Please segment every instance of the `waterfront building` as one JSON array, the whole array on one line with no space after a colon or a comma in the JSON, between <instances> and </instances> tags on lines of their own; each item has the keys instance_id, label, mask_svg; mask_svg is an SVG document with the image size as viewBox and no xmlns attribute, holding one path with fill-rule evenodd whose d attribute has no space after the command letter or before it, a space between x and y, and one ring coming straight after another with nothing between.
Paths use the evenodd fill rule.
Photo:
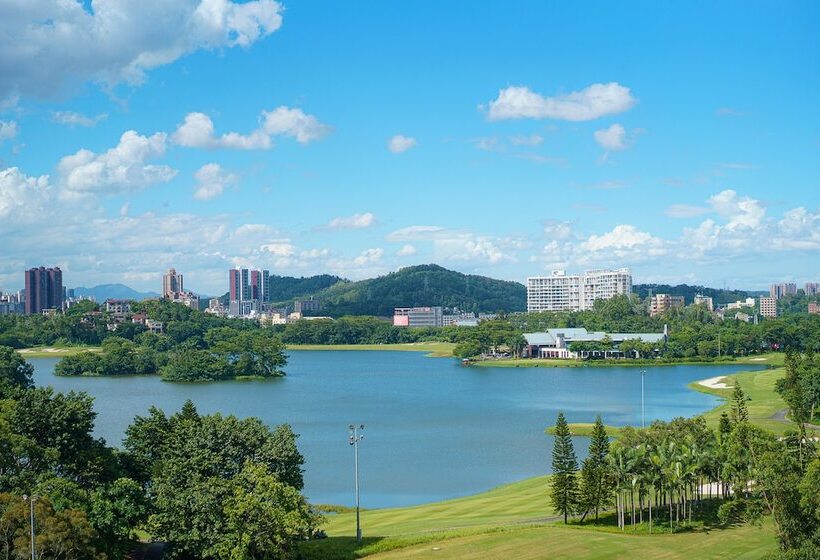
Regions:
<instances>
[{"instance_id":1,"label":"waterfront building","mask_svg":"<svg viewBox=\"0 0 820 560\"><path fill-rule=\"evenodd\" d=\"M668 336L666 326L663 333L621 333L589 332L584 328L553 328L543 332L523 334L526 344L524 356L534 358L554 358L563 359L623 357L626 355L615 347L620 343L629 340L639 341L647 344L656 345L656 350L661 350L666 344ZM573 342L600 343L610 341L613 348L604 350L572 351L570 347Z\"/></svg>"},{"instance_id":2,"label":"waterfront building","mask_svg":"<svg viewBox=\"0 0 820 560\"><path fill-rule=\"evenodd\" d=\"M795 295L797 292L797 285L794 283L779 283L770 285L770 297L777 299L789 295Z\"/></svg>"},{"instance_id":3,"label":"waterfront building","mask_svg":"<svg viewBox=\"0 0 820 560\"><path fill-rule=\"evenodd\" d=\"M777 317L777 298L772 296L768 297L759 297L759 303L760 313L765 317L773 318Z\"/></svg>"},{"instance_id":4,"label":"waterfront building","mask_svg":"<svg viewBox=\"0 0 820 560\"><path fill-rule=\"evenodd\" d=\"M702 305L706 307L708 311L713 312L714 308L713 298L710 296L706 296L699 294L697 294L694 299L694 305Z\"/></svg>"},{"instance_id":5,"label":"waterfront building","mask_svg":"<svg viewBox=\"0 0 820 560\"><path fill-rule=\"evenodd\" d=\"M554 271L548 276L528 277L527 282L527 312L556 311L578 311L591 309L596 300L612 298L617 295L629 295L632 290L632 277L629 268L622 268L617 270L590 270L578 275L568 275L562 270Z\"/></svg>"},{"instance_id":6,"label":"waterfront building","mask_svg":"<svg viewBox=\"0 0 820 560\"><path fill-rule=\"evenodd\" d=\"M393 320L394 326L407 327L439 327L443 326L443 308L439 306L427 307L395 308Z\"/></svg>"},{"instance_id":7,"label":"waterfront building","mask_svg":"<svg viewBox=\"0 0 820 560\"><path fill-rule=\"evenodd\" d=\"M650 300L650 316L660 315L673 308L683 307L685 304L685 300L684 296L674 296L667 294L654 294Z\"/></svg>"},{"instance_id":8,"label":"waterfront building","mask_svg":"<svg viewBox=\"0 0 820 560\"><path fill-rule=\"evenodd\" d=\"M26 314L39 314L45 309L62 310L63 304L63 293L62 272L59 267L48 268L39 267L26 270L25 275L25 304L24 308Z\"/></svg>"}]
</instances>

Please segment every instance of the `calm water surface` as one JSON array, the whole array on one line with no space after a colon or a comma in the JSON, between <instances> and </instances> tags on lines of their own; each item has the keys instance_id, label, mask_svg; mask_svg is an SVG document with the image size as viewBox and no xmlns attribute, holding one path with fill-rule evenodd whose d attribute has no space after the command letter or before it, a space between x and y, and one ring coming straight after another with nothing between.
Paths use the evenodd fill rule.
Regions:
<instances>
[{"instance_id":1,"label":"calm water surface","mask_svg":"<svg viewBox=\"0 0 820 560\"><path fill-rule=\"evenodd\" d=\"M292 351L285 378L263 381L226 382L206 384L170 384L153 377L64 378L52 375L56 358L30 359L36 368L35 383L54 386L58 391L83 390L94 397L97 416L96 434L117 445L135 415L144 415L153 404L170 414L191 398L201 413L235 414L240 417L257 416L272 425L288 421L299 435L299 447L305 458L305 492L314 503L353 503L353 452L347 442L347 424L363 423L367 426L360 450L362 506L372 508L414 504L469 494L549 471L552 438L543 435L546 426L553 424L558 411L562 409L570 422L592 422L598 413L610 425L640 424L640 370L636 368L464 368L456 360L425 357L422 353L378 351ZM672 366L649 368L645 379L647 420L696 415L715 406L719 399L686 388L691 381L755 368L749 365L723 366ZM586 454L587 438L575 439L579 460Z\"/></svg>"}]
</instances>

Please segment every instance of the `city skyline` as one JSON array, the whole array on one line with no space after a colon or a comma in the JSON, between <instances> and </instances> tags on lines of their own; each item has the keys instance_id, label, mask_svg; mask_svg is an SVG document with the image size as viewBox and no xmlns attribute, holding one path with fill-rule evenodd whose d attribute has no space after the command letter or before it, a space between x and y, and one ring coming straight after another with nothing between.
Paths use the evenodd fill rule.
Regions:
<instances>
[{"instance_id":1,"label":"city skyline","mask_svg":"<svg viewBox=\"0 0 820 560\"><path fill-rule=\"evenodd\" d=\"M183 270L197 293L224 293L225 269L242 267L290 277L329 273L356 280L423 263L520 282L553 269L630 268L638 283L683 283L766 291L771 284L820 280L820 188L820 119L812 102L820 93L820 69L802 54L818 49L811 23L820 17L818 5L798 1L786 15L775 6L730 2L694 10L590 3L552 6L537 2L471 5L469 18L459 6L425 2L408 5L372 4L358 11L315 3L220 2L222 17L197 9L197 1L167 2L174 19L102 1L56 7L14 6L0 27L0 66L0 290L22 289L22 271L43 264L60 267L72 286L117 283L154 291L167 268ZM99 49L83 49L81 38L98 32L102 10L129 10L116 21L132 22L128 33L99 36ZM50 34L46 21L65 23L65 44Z\"/></svg>"}]
</instances>

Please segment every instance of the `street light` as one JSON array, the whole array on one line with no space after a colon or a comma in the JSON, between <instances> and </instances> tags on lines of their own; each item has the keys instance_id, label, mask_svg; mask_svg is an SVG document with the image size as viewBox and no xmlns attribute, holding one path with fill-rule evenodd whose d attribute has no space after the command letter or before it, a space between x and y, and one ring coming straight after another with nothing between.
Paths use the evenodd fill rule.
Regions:
<instances>
[{"instance_id":1,"label":"street light","mask_svg":"<svg viewBox=\"0 0 820 560\"><path fill-rule=\"evenodd\" d=\"M359 486L358 448L359 441L365 436L361 433L364 429L364 425L361 423L358 427L352 424L348 425L349 433L349 444L354 447L354 459L355 481L356 515L356 536L357 542L361 543L362 535L360 524L360 509Z\"/></svg>"},{"instance_id":2,"label":"street light","mask_svg":"<svg viewBox=\"0 0 820 560\"><path fill-rule=\"evenodd\" d=\"M35 539L35 526L34 507L34 503L38 498L34 496L23 495L23 500L28 502L30 506L30 534L31 556L31 560L36 560Z\"/></svg>"},{"instance_id":3,"label":"street light","mask_svg":"<svg viewBox=\"0 0 820 560\"><path fill-rule=\"evenodd\" d=\"M641 408L642 424L642 428L645 428L645 413L644 384L644 378L646 373L646 369L641 369Z\"/></svg>"}]
</instances>

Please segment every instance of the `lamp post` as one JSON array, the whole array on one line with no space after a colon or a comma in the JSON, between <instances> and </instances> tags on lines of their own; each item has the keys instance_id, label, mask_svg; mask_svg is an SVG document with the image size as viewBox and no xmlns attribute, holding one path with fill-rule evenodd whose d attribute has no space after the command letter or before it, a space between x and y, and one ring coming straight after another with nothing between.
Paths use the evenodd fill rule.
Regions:
<instances>
[{"instance_id":1,"label":"lamp post","mask_svg":"<svg viewBox=\"0 0 820 560\"><path fill-rule=\"evenodd\" d=\"M35 526L34 507L34 503L38 498L34 496L23 495L23 500L28 502L30 506L30 536L31 556L31 560L36 560L35 537Z\"/></svg>"},{"instance_id":2,"label":"lamp post","mask_svg":"<svg viewBox=\"0 0 820 560\"><path fill-rule=\"evenodd\" d=\"M360 506L359 489L358 444L363 437L364 424L357 426L351 424L348 426L349 432L349 443L354 449L355 490L356 506L356 538L357 542L361 543L362 537L360 522Z\"/></svg>"},{"instance_id":3,"label":"lamp post","mask_svg":"<svg viewBox=\"0 0 820 560\"><path fill-rule=\"evenodd\" d=\"M644 386L644 380L646 372L646 369L641 369L641 408L642 424L642 428L645 428L645 402L644 393L645 395Z\"/></svg>"}]
</instances>

